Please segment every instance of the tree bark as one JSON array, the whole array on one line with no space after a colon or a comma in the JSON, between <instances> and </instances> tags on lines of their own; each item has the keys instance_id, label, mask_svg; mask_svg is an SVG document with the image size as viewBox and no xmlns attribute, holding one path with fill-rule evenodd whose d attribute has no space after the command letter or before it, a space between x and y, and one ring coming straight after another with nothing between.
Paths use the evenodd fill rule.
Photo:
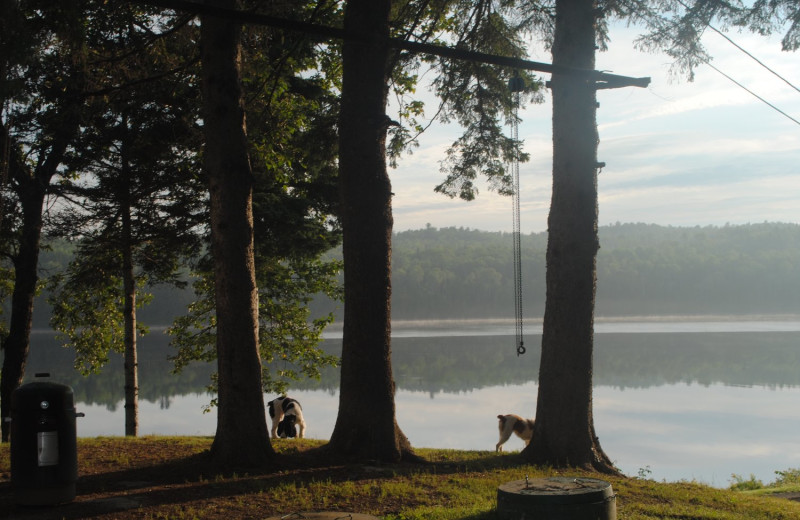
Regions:
<instances>
[{"instance_id":1,"label":"tree bark","mask_svg":"<svg viewBox=\"0 0 800 520\"><path fill-rule=\"evenodd\" d=\"M125 436L138 436L138 364L136 318L136 283L133 262L133 249L131 195L131 173L128 157L130 142L129 130L127 118L123 117L122 130L124 134L124 140L122 144L122 173L124 177L121 198L122 237L121 237L124 303L123 310L124 328L125 432Z\"/></svg>"},{"instance_id":2,"label":"tree bark","mask_svg":"<svg viewBox=\"0 0 800 520\"><path fill-rule=\"evenodd\" d=\"M255 278L252 205L253 176L248 156L245 117L240 80L241 54L240 25L207 15L202 20L201 34L202 48L202 86L204 102L205 166L210 188L212 253L214 258L217 324L218 384L218 416L216 433L211 452L215 463L222 466L258 466L267 463L274 455L268 436L261 380L261 365L258 348L258 296ZM237 8L237 1L219 0L214 5Z\"/></svg>"},{"instance_id":3,"label":"tree bark","mask_svg":"<svg viewBox=\"0 0 800 520\"><path fill-rule=\"evenodd\" d=\"M388 21L390 2L386 0L348 0L344 23L346 30L361 34L365 40L346 40L343 45L343 78L339 135L339 175L343 244L345 303L339 410L329 446L334 453L355 460L376 460L393 462L411 454L410 444L396 423L394 394L395 390L391 364L390 317L391 282L391 240L393 221L391 210L391 184L387 173L385 144L388 118L385 113L388 89L387 84L389 70Z\"/></svg>"},{"instance_id":4,"label":"tree bark","mask_svg":"<svg viewBox=\"0 0 800 520\"><path fill-rule=\"evenodd\" d=\"M124 339L125 405L125 436L138 436L138 396L139 392L138 381L138 363L136 317L136 289L134 276L130 243L125 246L123 262L124 303Z\"/></svg>"},{"instance_id":5,"label":"tree bark","mask_svg":"<svg viewBox=\"0 0 800 520\"><path fill-rule=\"evenodd\" d=\"M9 332L2 345L4 356L0 379L0 417L10 417L10 405L12 392L21 385L29 351L29 342L32 325L33 305L38 279L38 262L42 224L42 211L46 189L34 178L25 179L25 187L20 197L23 213L23 228L18 251L13 260L14 268L14 288L12 293ZM9 442L9 424L2 420L2 442Z\"/></svg>"},{"instance_id":6,"label":"tree bark","mask_svg":"<svg viewBox=\"0 0 800 520\"><path fill-rule=\"evenodd\" d=\"M599 247L598 237L597 158L596 91L594 82L554 73L551 84L553 99L553 190L548 225L547 269L546 278L547 287L535 428L532 441L522 454L531 462L559 467L579 466L614 473L613 464L603 452L594 431L592 405L593 316L596 286L596 254ZM557 0L556 5L556 21L553 51L553 64L594 70L596 12L593 0Z\"/></svg>"},{"instance_id":7,"label":"tree bark","mask_svg":"<svg viewBox=\"0 0 800 520\"><path fill-rule=\"evenodd\" d=\"M9 332L2 345L4 356L0 377L0 418L10 417L11 394L21 384L28 356L33 313L33 305L38 279L38 262L43 222L42 212L48 187L62 161L69 143L78 130L79 118L77 110L79 105L68 105L63 109L64 119L55 130L53 142L48 150L43 150L35 167L30 171L24 163L11 152L7 166L10 174L16 181L22 213L22 230L17 253L13 259L15 274L14 288L12 296ZM6 443L9 439L9 426L4 420L0 420L1 440ZM10 151L14 143L5 142Z\"/></svg>"}]
</instances>

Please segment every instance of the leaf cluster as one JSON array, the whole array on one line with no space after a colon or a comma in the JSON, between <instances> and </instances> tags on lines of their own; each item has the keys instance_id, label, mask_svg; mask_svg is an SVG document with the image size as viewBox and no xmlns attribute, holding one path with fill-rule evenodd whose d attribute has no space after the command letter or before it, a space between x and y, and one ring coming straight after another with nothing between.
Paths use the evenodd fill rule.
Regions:
<instances>
[{"instance_id":1,"label":"leaf cluster","mask_svg":"<svg viewBox=\"0 0 800 520\"><path fill-rule=\"evenodd\" d=\"M610 19L622 19L645 28L645 32L636 41L637 48L652 52L663 52L672 59L670 73L677 77L686 77L691 81L698 66L713 59L702 43L702 37L709 28L719 25L719 30L737 29L741 31L746 30L762 35L768 35L783 31L782 48L786 51L794 51L800 48L800 6L794 0L758 0L751 2L719 0L612 0L604 3L603 13Z\"/></svg>"},{"instance_id":2,"label":"leaf cluster","mask_svg":"<svg viewBox=\"0 0 800 520\"><path fill-rule=\"evenodd\" d=\"M76 244L74 261L49 285L54 325L78 351L76 363L84 372L100 369L122 345L124 269L134 270L137 308L149 302L149 288L166 282L180 288L192 279L199 294L188 315L176 324L176 340L189 358L214 357L203 349L214 345L214 296L207 249L208 197L203 176L198 64L198 26L193 17L133 3L113 5L101 1L61 2L27 0L3 3L2 49L0 82L3 148L12 151L13 161L4 160L4 172L11 161L25 174L45 161L48 147L66 120L76 125L59 168L60 181L46 187L59 201L51 207L48 231L52 238L66 238ZM301 372L313 373L312 364L336 362L313 349L330 317L311 319L306 303L315 291L339 299L338 262L318 260L321 253L338 244L336 139L340 69L336 45L321 44L298 34L248 26L243 29L244 73L251 159L255 179L254 224L261 292L262 334L266 359L300 360ZM341 7L335 2L252 3L248 8L317 23L339 25ZM21 211L13 184L27 178L21 175L3 186L8 216L2 222L4 252L13 256L14 235L21 232Z\"/></svg>"},{"instance_id":3,"label":"leaf cluster","mask_svg":"<svg viewBox=\"0 0 800 520\"><path fill-rule=\"evenodd\" d=\"M153 10L128 4L112 11L103 7L82 12L84 30L83 49L84 61L83 122L65 161L70 173L51 189L61 202L51 214L49 234L77 241L76 256L63 274L52 281L53 325L76 351L76 365L84 372L97 370L108 362L109 351L123 351L125 339L124 277L135 279L137 309L150 300L145 288L162 282L182 286L183 261L198 251L204 213L204 192L199 170L198 91L184 79L191 74L194 60L190 51L194 32L183 17L158 16ZM139 324L137 334L144 334L147 329Z\"/></svg>"},{"instance_id":4,"label":"leaf cluster","mask_svg":"<svg viewBox=\"0 0 800 520\"><path fill-rule=\"evenodd\" d=\"M303 377L319 377L320 366L337 364L338 358L324 354L318 347L323 328L333 320L332 314L313 318L308 304L315 293L324 294L336 301L341 297L337 274L341 267L340 262L320 260L321 254L340 243L341 232L337 217L337 126L340 73L335 46L319 45L300 35L285 34L263 27L247 27L244 32L242 69L252 166L254 176L253 213L257 284L259 288L259 344L263 367L262 383L265 392L285 393L290 381ZM196 300L185 315L175 321L169 331L177 350L174 359L176 370L181 370L194 360L209 361L216 359L216 330L213 283L209 258L205 257L197 266L195 284ZM291 18L311 17L313 21L336 25L341 14L335 7L322 3L301 2L273 7L272 13Z\"/></svg>"},{"instance_id":5,"label":"leaf cluster","mask_svg":"<svg viewBox=\"0 0 800 520\"><path fill-rule=\"evenodd\" d=\"M475 62L431 57L399 52L391 65L391 84L398 121L390 126L388 149L391 166L395 166L401 154L417 146L419 136L436 120L446 124L458 123L465 131L450 147L441 168L446 177L435 190L448 196L471 200L477 195L476 179L482 176L486 178L491 189L507 194L511 192L511 177L505 165L514 160L527 160L527 155L521 152L521 143L504 135L501 122L510 123L516 116L515 110L527 101L541 102L538 92L543 83L526 71L513 71ZM393 10L391 23L394 37L513 57L525 56L525 47L522 37L525 32L520 24L521 13L514 2L442 0L438 1L399 2ZM423 76L433 75L429 88L438 99L434 115L426 121L424 100L415 92ZM522 76L526 88L521 95L514 95L507 85L513 76Z\"/></svg>"},{"instance_id":6,"label":"leaf cluster","mask_svg":"<svg viewBox=\"0 0 800 520\"><path fill-rule=\"evenodd\" d=\"M85 262L71 263L64 276L68 277L71 285L62 289L52 301L51 325L58 331L57 337L67 346L75 350L75 368L84 375L97 372L109 362L109 356L111 352L123 353L125 349L124 311L124 295L121 290L122 282L119 275L106 271L100 261L96 263L89 260ZM140 293L137 302L138 307L144 305L149 299L147 294ZM137 335L144 335L149 331L143 324L137 322ZM50 283L57 284L62 280L62 276L56 276ZM109 252L96 251L98 257Z\"/></svg>"}]
</instances>

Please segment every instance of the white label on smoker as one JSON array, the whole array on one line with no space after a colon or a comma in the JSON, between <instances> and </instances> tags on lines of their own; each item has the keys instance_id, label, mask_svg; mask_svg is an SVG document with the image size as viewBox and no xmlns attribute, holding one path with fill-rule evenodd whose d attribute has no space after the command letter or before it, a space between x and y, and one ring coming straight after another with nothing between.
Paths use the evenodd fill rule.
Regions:
<instances>
[{"instance_id":1,"label":"white label on smoker","mask_svg":"<svg viewBox=\"0 0 800 520\"><path fill-rule=\"evenodd\" d=\"M38 466L48 466L57 465L59 456L58 447L58 431L48 431L46 432L38 432Z\"/></svg>"}]
</instances>

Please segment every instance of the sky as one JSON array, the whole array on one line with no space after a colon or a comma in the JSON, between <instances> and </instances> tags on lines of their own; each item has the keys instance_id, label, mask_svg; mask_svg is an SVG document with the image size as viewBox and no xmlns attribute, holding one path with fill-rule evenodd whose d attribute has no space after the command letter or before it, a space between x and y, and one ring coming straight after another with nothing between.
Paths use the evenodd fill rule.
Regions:
<instances>
[{"instance_id":1,"label":"sky","mask_svg":"<svg viewBox=\"0 0 800 520\"><path fill-rule=\"evenodd\" d=\"M640 29L622 26L611 28L609 50L596 54L596 69L626 76L652 78L649 88L631 87L598 91L599 161L607 163L598 176L599 225L635 222L673 226L718 226L766 222L800 222L800 127L706 65L698 67L694 81L670 76L668 56L637 51L632 43ZM512 200L483 187L475 201L466 202L435 193L432 189L445 177L438 168L448 146L458 135L458 128L436 125L420 138L420 147L402 158L398 168L390 171L394 195L393 202L394 230L457 227L494 231L512 231ZM532 159L520 166L521 232L545 232L551 192L552 159L551 96L547 90L544 104L530 105L520 112L519 135ZM800 120L800 92L780 79L717 34L709 30L702 38L717 68L796 119ZM731 39L794 85L800 87L800 53L782 52L779 35L771 38L735 31L726 33ZM529 60L551 62L549 51L531 49Z\"/></svg>"}]
</instances>

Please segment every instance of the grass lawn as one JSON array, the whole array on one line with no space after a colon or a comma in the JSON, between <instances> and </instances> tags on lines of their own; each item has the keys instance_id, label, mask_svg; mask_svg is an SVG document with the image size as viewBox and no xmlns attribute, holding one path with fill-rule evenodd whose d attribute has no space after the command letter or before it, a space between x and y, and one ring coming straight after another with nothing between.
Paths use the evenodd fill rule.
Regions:
<instances>
[{"instance_id":1,"label":"grass lawn","mask_svg":"<svg viewBox=\"0 0 800 520\"><path fill-rule=\"evenodd\" d=\"M426 462L419 464L330 465L315 459L315 449L324 443L312 440L277 440L272 443L278 453L274 467L228 473L217 473L207 464L206 453L213 439L204 437L152 437L130 438L105 437L78 439L79 477L75 502L53 507L16 506L10 484L9 444L0 444L0 518L187 519L227 519L280 517L295 512L334 511L370 514L387 520L433 519L486 520L494 518L498 485L515 480L556 476L597 477L610 482L616 495L617 519L712 519L717 520L800 519L800 502L769 495L778 488L766 488L755 480L738 479L732 489L720 489L690 482L666 483L637 478L608 477L578 470L556 470L521 464L513 454L498 455L493 452L420 449L415 450ZM780 483L782 492L800 488L791 482L797 473L789 471Z\"/></svg>"}]
</instances>

